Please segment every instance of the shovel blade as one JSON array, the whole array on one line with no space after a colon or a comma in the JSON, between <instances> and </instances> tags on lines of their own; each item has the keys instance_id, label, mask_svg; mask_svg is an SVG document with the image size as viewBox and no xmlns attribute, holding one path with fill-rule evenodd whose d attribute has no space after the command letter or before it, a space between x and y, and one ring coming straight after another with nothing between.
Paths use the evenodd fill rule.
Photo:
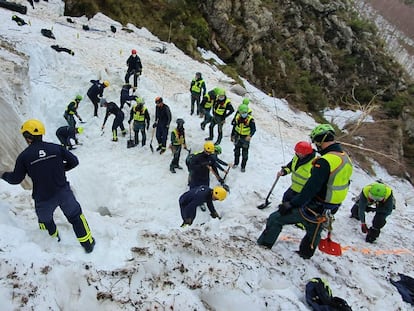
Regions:
<instances>
[{"instance_id":1,"label":"shovel blade","mask_svg":"<svg viewBox=\"0 0 414 311\"><path fill-rule=\"evenodd\" d=\"M337 256L341 256L342 254L342 252L340 244L333 241L332 241L330 237L329 236L325 239L321 239L319 244L318 247L320 251L330 255Z\"/></svg>"},{"instance_id":2,"label":"shovel blade","mask_svg":"<svg viewBox=\"0 0 414 311\"><path fill-rule=\"evenodd\" d=\"M127 148L130 148L135 146L134 141L135 140L128 140L127 143Z\"/></svg>"},{"instance_id":3,"label":"shovel blade","mask_svg":"<svg viewBox=\"0 0 414 311\"><path fill-rule=\"evenodd\" d=\"M262 204L256 207L259 209L264 209L268 207L271 203L271 202L266 200L265 203Z\"/></svg>"}]
</instances>

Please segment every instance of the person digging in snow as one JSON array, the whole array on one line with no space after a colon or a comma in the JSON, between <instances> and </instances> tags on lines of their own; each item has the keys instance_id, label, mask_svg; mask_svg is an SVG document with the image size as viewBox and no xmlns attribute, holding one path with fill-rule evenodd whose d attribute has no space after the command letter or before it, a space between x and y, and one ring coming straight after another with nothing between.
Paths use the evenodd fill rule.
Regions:
<instances>
[{"instance_id":1,"label":"person digging in snow","mask_svg":"<svg viewBox=\"0 0 414 311\"><path fill-rule=\"evenodd\" d=\"M117 132L117 128L120 127L122 136L125 136L127 132L123 124L124 118L124 114L122 110L113 102L107 102L106 99L102 98L101 101L101 105L102 107L106 107L106 112L103 123L102 128L102 130L104 130L105 124L109 116L112 114L115 116L112 126L112 134L113 136L112 141L116 142L118 141Z\"/></svg>"}]
</instances>

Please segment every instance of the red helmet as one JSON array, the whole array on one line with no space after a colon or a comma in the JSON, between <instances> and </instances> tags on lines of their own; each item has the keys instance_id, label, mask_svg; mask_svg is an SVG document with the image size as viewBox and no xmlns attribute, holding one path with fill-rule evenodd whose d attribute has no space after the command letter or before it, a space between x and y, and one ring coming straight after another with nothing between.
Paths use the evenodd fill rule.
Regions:
<instances>
[{"instance_id":1,"label":"red helmet","mask_svg":"<svg viewBox=\"0 0 414 311\"><path fill-rule=\"evenodd\" d=\"M137 52L135 49L134 49L133 48L131 52L133 55L138 53Z\"/></svg>"},{"instance_id":2,"label":"red helmet","mask_svg":"<svg viewBox=\"0 0 414 311\"><path fill-rule=\"evenodd\" d=\"M311 154L313 151L313 149L310 143L305 141L301 141L296 144L294 149L295 153L302 155L306 155L304 156Z\"/></svg>"}]
</instances>

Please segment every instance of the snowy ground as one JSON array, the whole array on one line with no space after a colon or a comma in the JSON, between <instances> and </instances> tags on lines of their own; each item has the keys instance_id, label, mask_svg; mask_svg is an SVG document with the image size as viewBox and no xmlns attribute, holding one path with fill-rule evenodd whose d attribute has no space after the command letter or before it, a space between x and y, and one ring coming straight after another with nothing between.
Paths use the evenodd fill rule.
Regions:
<instances>
[{"instance_id":1,"label":"snowy ground","mask_svg":"<svg viewBox=\"0 0 414 311\"><path fill-rule=\"evenodd\" d=\"M187 170L171 174L168 169L172 154L151 153L149 146L126 149L127 136L116 143L111 142L110 129L112 118L107 122L105 133L101 135L104 110L99 111L100 119L93 119L93 106L86 97L90 79L110 80L111 84L104 97L118 103L126 67L125 62L132 48L137 49L144 67L137 93L144 97L153 120L155 111L154 98L161 95L172 110L173 120L184 117L188 145L194 150L200 150L208 133L200 129L200 118L190 115L189 84L196 71L201 71L209 89L218 86L225 88L235 107L241 102L241 97L230 92L231 80L213 66L192 60L171 44L161 42L147 31L128 24L133 33L122 31L119 24L100 14L89 21L84 18L72 18L76 24L68 23L61 13L63 4L57 0L35 3L36 9L22 17L31 23L21 27L11 20L12 12L0 8L0 39L15 45L18 52L30 56L29 67L30 85L22 96L30 99L30 107L18 108L31 110L29 117L40 118L46 125L46 140L57 142L54 133L57 127L65 124L62 114L69 101L79 92L86 98L80 104L79 114L87 122L80 140L84 144L73 152L79 157L80 166L68 173L68 177L87 218L97 244L93 253L85 254L76 239L70 226L58 208L54 216L63 240L58 243L39 230L29 191L0 180L0 310L219 310L310 310L304 295L305 285L311 277L327 278L334 295L344 298L356 310L411 310L388 280L402 273L413 275L413 190L407 182L388 175L378 166L377 176L369 176L356 166L349 195L338 213L334 224L333 239L343 246L343 255L337 258L317 251L312 260L303 260L294 253L304 232L294 226L284 228L281 237L271 251L257 247L255 241L263 229L267 216L273 211L290 183L290 177L281 178L269 200L274 201L268 209L259 210L255 207L263 202L281 165L287 163L293 155L293 147L298 140L306 140L315 122L304 113L290 110L284 101L270 97L246 83L257 127L257 133L252 140L246 174L232 169L226 180L231 189L230 196L215 206L223 220L211 219L208 213L199 211L193 227L182 229L177 197L186 190ZM379 177L394 188L397 206L376 244L366 244L358 222L349 218L349 210L362 187ZM229 121L225 126L222 160L233 161ZM75 50L75 56L51 50L51 43ZM53 29L56 41L40 35L41 28ZM165 55L152 50L164 44L167 49ZM82 31L82 24L88 24L92 31ZM110 31L111 24L118 28L115 34ZM212 186L217 184L213 177ZM184 152L181 161L184 166Z\"/></svg>"}]
</instances>

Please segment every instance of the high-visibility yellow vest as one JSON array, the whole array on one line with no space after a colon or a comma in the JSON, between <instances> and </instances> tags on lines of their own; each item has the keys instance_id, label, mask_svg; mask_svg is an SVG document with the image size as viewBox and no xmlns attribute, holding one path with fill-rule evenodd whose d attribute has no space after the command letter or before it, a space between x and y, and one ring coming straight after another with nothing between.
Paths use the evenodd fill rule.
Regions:
<instances>
[{"instance_id":1,"label":"high-visibility yellow vest","mask_svg":"<svg viewBox=\"0 0 414 311\"><path fill-rule=\"evenodd\" d=\"M249 116L245 119L241 118L241 116L238 116L236 119L236 123L235 130L238 134L242 136L246 136L250 135L251 132L250 123L253 118L252 116Z\"/></svg>"},{"instance_id":2,"label":"high-visibility yellow vest","mask_svg":"<svg viewBox=\"0 0 414 311\"><path fill-rule=\"evenodd\" d=\"M348 155L344 152L336 152L332 151L320 157L328 161L330 168L330 174L327 185L327 189L326 196L324 202L332 204L341 204L345 199L348 192L350 181L351 176L353 171L352 163Z\"/></svg>"},{"instance_id":3,"label":"high-visibility yellow vest","mask_svg":"<svg viewBox=\"0 0 414 311\"><path fill-rule=\"evenodd\" d=\"M204 80L203 79L199 80L192 79L194 83L192 84L191 91L197 93L201 93L201 88L204 82Z\"/></svg>"},{"instance_id":4,"label":"high-visibility yellow vest","mask_svg":"<svg viewBox=\"0 0 414 311\"><path fill-rule=\"evenodd\" d=\"M372 186L372 184L371 184L364 186L362 191L364 195L368 200L369 196L370 190ZM384 184L384 185L386 189L386 193L383 201L385 201L391 196L392 190L390 187Z\"/></svg>"},{"instance_id":5,"label":"high-visibility yellow vest","mask_svg":"<svg viewBox=\"0 0 414 311\"><path fill-rule=\"evenodd\" d=\"M133 119L136 121L140 122L144 122L145 120L145 112L147 109L148 108L144 107L140 110L136 111L134 106L134 112Z\"/></svg>"},{"instance_id":6,"label":"high-visibility yellow vest","mask_svg":"<svg viewBox=\"0 0 414 311\"><path fill-rule=\"evenodd\" d=\"M175 136L175 141L171 143L174 145L178 145L176 146L184 144L184 135L180 136L177 128L176 127L173 131L173 132Z\"/></svg>"},{"instance_id":7,"label":"high-visibility yellow vest","mask_svg":"<svg viewBox=\"0 0 414 311\"><path fill-rule=\"evenodd\" d=\"M231 102L227 97L223 103L217 103L217 104L214 109L214 113L221 116L225 113L227 105Z\"/></svg>"},{"instance_id":8,"label":"high-visibility yellow vest","mask_svg":"<svg viewBox=\"0 0 414 311\"><path fill-rule=\"evenodd\" d=\"M297 162L299 161L299 157L295 155L292 160L291 169L292 176L291 177L292 184L290 188L294 191L298 193L300 193L302 190L307 181L311 175L311 170L313 166L313 161L314 157L307 162L301 165L296 169Z\"/></svg>"}]
</instances>

